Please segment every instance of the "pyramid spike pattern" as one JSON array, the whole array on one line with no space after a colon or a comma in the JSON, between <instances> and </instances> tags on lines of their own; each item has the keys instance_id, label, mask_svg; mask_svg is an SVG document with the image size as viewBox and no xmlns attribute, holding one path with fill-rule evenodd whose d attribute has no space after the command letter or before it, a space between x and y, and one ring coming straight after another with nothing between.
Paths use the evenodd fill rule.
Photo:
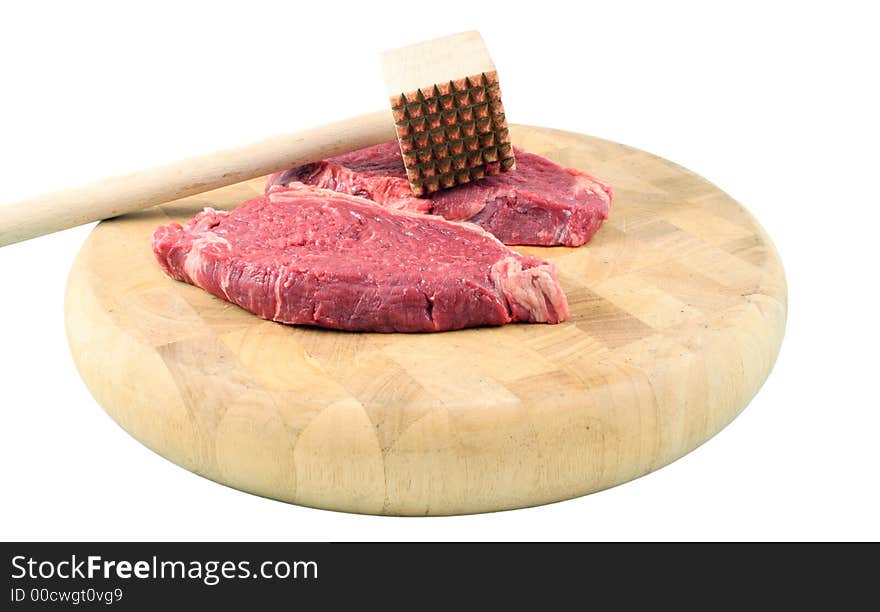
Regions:
<instances>
[{"instance_id":1,"label":"pyramid spike pattern","mask_svg":"<svg viewBox=\"0 0 880 612\"><path fill-rule=\"evenodd\" d=\"M393 115L410 186L414 194L419 196L502 172L515 169L515 162L496 72L487 72L391 97Z\"/></svg>"}]
</instances>

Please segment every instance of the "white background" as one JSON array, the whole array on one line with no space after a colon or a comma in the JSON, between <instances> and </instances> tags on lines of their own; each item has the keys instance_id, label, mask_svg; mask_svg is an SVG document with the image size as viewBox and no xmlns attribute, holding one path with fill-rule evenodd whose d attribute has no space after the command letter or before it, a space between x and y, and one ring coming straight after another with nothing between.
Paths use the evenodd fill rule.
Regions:
<instances>
[{"instance_id":1,"label":"white background","mask_svg":"<svg viewBox=\"0 0 880 612\"><path fill-rule=\"evenodd\" d=\"M468 517L410 519L357 516L296 507L244 494L192 475L149 451L118 428L91 398L69 357L63 325L63 291L69 265L90 228L83 227L0 249L0 381L0 539L134 540L585 539L880 539L878 356L878 139L878 20L867 12L871 3L737 3L520 2L406 3L398 1L344 7L337 2L129 3L4 3L0 13L0 202L207 150L380 108L385 99L375 52L472 27L482 30L500 72L509 120L599 135L665 156L709 178L747 206L773 237L786 267L790 293L788 332L776 368L748 409L716 438L677 462L637 481L595 495L540 508Z\"/></svg>"}]
</instances>

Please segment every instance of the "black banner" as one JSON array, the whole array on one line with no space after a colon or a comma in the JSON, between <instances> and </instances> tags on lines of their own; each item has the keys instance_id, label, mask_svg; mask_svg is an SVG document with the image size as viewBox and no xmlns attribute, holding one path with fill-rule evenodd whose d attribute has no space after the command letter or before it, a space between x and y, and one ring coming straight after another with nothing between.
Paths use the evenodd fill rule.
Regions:
<instances>
[{"instance_id":1,"label":"black banner","mask_svg":"<svg viewBox=\"0 0 880 612\"><path fill-rule=\"evenodd\" d=\"M710 545L584 544L500 544L142 543L3 543L4 610L103 609L128 610L213 606L246 609L291 609L311 602L333 610L359 599L368 610L450 605L469 610L476 601L521 604L523 597L550 597L540 609L563 607L562 601L596 602L611 601L624 608L641 604L681 606L702 601L697 593L711 593L729 605L734 603L758 605L776 601L788 604L805 596L815 605L827 597L838 608L847 601L857 604L875 579L875 564L856 561L871 556L868 547Z\"/></svg>"}]
</instances>

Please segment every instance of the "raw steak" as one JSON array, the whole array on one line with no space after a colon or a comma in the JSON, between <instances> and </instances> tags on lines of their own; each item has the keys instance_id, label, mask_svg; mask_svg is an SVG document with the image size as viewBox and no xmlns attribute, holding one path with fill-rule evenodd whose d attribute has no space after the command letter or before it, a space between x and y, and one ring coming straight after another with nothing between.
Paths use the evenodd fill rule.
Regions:
<instances>
[{"instance_id":1,"label":"raw steak","mask_svg":"<svg viewBox=\"0 0 880 612\"><path fill-rule=\"evenodd\" d=\"M567 168L541 156L515 149L516 170L488 177L482 180L434 193L426 198L413 196L407 183L403 162L397 141L392 141L319 162L281 172L270 177L267 188L277 185L287 185L295 181L368 198L383 206L439 215L449 220L465 220L479 225L507 244L580 246L590 239L608 216L612 192L610 186L577 169Z\"/></svg>"},{"instance_id":2,"label":"raw steak","mask_svg":"<svg viewBox=\"0 0 880 612\"><path fill-rule=\"evenodd\" d=\"M568 317L567 302L552 263L515 253L476 225L446 221L438 217L378 207L368 200L295 183L291 188L277 187L227 213L207 208L183 227L176 223L155 230L152 246L160 264L171 277L199 286L268 320L354 331L401 332L441 331L518 321L556 323Z\"/></svg>"}]
</instances>

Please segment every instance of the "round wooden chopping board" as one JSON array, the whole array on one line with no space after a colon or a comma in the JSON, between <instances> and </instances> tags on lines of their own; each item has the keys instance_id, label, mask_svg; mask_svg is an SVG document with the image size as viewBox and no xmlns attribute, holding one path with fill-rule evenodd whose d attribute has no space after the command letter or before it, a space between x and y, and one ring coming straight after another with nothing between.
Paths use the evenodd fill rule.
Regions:
<instances>
[{"instance_id":1,"label":"round wooden chopping board","mask_svg":"<svg viewBox=\"0 0 880 612\"><path fill-rule=\"evenodd\" d=\"M100 223L86 241L71 271L66 300L67 331L76 365L96 399L125 430L154 451L193 472L238 489L298 504L353 512L399 515L444 515L501 510L536 505L587 494L639 477L691 451L729 423L756 393L770 371L781 345L786 315L786 287L781 263L769 238L747 211L709 182L679 166L639 150L582 135L534 127L513 126L514 143L609 181L615 189L611 217L584 248L517 248L520 252L554 260L571 307L571 319L559 325L512 325L433 334L366 334L299 328L266 321L194 287L167 279L154 260L149 239L157 225L186 221L204 206L229 209L263 191L260 179Z\"/></svg>"}]
</instances>

